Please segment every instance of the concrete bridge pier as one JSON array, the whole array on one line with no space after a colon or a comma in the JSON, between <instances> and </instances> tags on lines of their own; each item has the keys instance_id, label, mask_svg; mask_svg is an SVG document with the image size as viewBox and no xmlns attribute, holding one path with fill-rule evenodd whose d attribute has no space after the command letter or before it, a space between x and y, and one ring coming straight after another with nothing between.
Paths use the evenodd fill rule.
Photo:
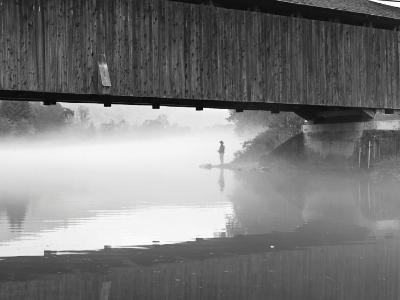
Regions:
<instances>
[{"instance_id":1,"label":"concrete bridge pier","mask_svg":"<svg viewBox=\"0 0 400 300\"><path fill-rule=\"evenodd\" d=\"M372 121L339 123L309 124L302 125L302 133L283 144L273 151L272 155L286 158L314 165L330 165L336 167L368 169L383 161L394 161L400 158L400 120L370 120Z\"/></svg>"}]
</instances>

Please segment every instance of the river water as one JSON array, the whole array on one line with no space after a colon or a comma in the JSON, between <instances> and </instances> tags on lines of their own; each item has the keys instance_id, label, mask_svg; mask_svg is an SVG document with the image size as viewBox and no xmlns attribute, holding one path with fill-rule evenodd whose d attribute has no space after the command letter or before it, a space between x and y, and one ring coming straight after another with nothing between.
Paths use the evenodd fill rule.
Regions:
<instances>
[{"instance_id":1,"label":"river water","mask_svg":"<svg viewBox=\"0 0 400 300\"><path fill-rule=\"evenodd\" d=\"M209 238L226 231L226 220L233 214L232 205L229 199L235 180L232 172L226 171L222 174L219 170L206 171L198 166L202 164L218 162L219 139L224 139L227 146L227 160L232 159L233 152L240 147L239 140L231 133L224 132L219 135L207 133L181 137L137 139L133 136L119 139L97 139L86 142L63 142L55 140L39 142L4 142L0 149L0 256L42 255L44 250L85 250L98 249L108 245L115 247L133 245L150 244L154 241L165 243L188 241L198 237Z\"/></svg>"},{"instance_id":2,"label":"river water","mask_svg":"<svg viewBox=\"0 0 400 300\"><path fill-rule=\"evenodd\" d=\"M13 277L14 271L0 271L0 299L77 299L400 299L400 176L394 164L370 172L330 170L312 167L306 169L277 165L259 170L241 170L201 169L198 165L218 162L218 140L223 139L227 146L227 161L240 146L240 141L234 134L225 132L167 138L95 140L83 142L8 142L0 149L0 257L43 255L43 251L94 250L110 245L114 248L132 246L132 253L119 252L127 266L99 271L73 272L62 269L50 270L48 276L35 276L31 279ZM175 244L154 246L145 251L137 245ZM0 264L3 268L21 266L17 259L14 264ZM96 264L114 264L103 257Z\"/></svg>"}]
</instances>

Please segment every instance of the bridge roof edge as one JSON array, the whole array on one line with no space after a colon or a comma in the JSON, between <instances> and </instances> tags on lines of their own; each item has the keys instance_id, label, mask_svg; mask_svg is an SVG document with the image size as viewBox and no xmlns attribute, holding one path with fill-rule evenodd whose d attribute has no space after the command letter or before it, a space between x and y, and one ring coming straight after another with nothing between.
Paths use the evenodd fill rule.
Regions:
<instances>
[{"instance_id":1,"label":"bridge roof edge","mask_svg":"<svg viewBox=\"0 0 400 300\"><path fill-rule=\"evenodd\" d=\"M400 28L400 8L393 7L368 0L169 0L169 1L193 3L194 4L209 4L221 7L244 10L255 10L273 14L293 16L299 16L310 19L332 21L340 23L362 26L369 26L387 29L396 29Z\"/></svg>"}]
</instances>

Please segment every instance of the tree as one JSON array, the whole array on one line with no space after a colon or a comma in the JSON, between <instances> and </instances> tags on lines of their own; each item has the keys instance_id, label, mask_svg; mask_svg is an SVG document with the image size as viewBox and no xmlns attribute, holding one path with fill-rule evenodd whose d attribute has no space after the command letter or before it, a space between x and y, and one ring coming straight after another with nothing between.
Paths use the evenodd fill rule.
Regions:
<instances>
[{"instance_id":1,"label":"tree","mask_svg":"<svg viewBox=\"0 0 400 300\"><path fill-rule=\"evenodd\" d=\"M71 124L73 121L75 115L74 111L68 108L63 108L64 116L66 123L67 123Z\"/></svg>"},{"instance_id":2,"label":"tree","mask_svg":"<svg viewBox=\"0 0 400 300\"><path fill-rule=\"evenodd\" d=\"M89 115L89 111L88 107L84 106L79 106L78 109L78 114L79 120L81 124L82 125L86 126L89 122L90 118Z\"/></svg>"},{"instance_id":3,"label":"tree","mask_svg":"<svg viewBox=\"0 0 400 300\"><path fill-rule=\"evenodd\" d=\"M72 119L74 114L72 110L63 107L59 104L49 106L45 106L37 102L11 101L2 101L0 105L0 134L20 134L18 135L27 134L31 134L37 131L42 131L50 129L54 129L62 127L69 123Z\"/></svg>"},{"instance_id":4,"label":"tree","mask_svg":"<svg viewBox=\"0 0 400 300\"><path fill-rule=\"evenodd\" d=\"M165 129L171 126L170 125L167 115L161 114L156 119L152 120L145 120L142 125L142 128L146 129L157 130Z\"/></svg>"},{"instance_id":5,"label":"tree","mask_svg":"<svg viewBox=\"0 0 400 300\"><path fill-rule=\"evenodd\" d=\"M23 101L2 101L0 108L0 117L6 118L7 119L13 122L17 122L23 120L30 120L32 116L32 112L31 105L29 102Z\"/></svg>"},{"instance_id":6,"label":"tree","mask_svg":"<svg viewBox=\"0 0 400 300\"><path fill-rule=\"evenodd\" d=\"M235 124L235 130L237 134L241 136L245 135L249 132L260 131L267 127L267 120L270 113L263 111L245 111L241 113L237 113L233 110L229 110L229 116L227 120Z\"/></svg>"},{"instance_id":7,"label":"tree","mask_svg":"<svg viewBox=\"0 0 400 300\"><path fill-rule=\"evenodd\" d=\"M2 117L0 117L0 135L4 135L9 134L12 132L13 132L15 126L14 125L9 119Z\"/></svg>"},{"instance_id":8,"label":"tree","mask_svg":"<svg viewBox=\"0 0 400 300\"><path fill-rule=\"evenodd\" d=\"M265 126L264 131L260 133L254 138L243 143L242 150L235 154L235 161L254 161L259 159L262 155L271 151L290 138L301 132L301 126L305 120L293 113L284 112L277 114L272 114L268 112L257 112L249 111L242 113L231 112L228 120L233 121L237 132L241 132L247 128L256 126L257 124L260 126Z\"/></svg>"},{"instance_id":9,"label":"tree","mask_svg":"<svg viewBox=\"0 0 400 300\"><path fill-rule=\"evenodd\" d=\"M42 131L46 130L59 128L67 124L67 116L65 113L65 109L59 104L49 106L45 106L39 103L32 103L32 122L34 126L38 131Z\"/></svg>"}]
</instances>

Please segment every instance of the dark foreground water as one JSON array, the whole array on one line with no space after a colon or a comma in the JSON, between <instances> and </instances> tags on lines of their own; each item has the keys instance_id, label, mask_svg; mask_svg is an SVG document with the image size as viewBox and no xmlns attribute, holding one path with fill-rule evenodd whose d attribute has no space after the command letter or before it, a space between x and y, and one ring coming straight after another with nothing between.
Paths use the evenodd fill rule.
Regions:
<instances>
[{"instance_id":1,"label":"dark foreground water","mask_svg":"<svg viewBox=\"0 0 400 300\"><path fill-rule=\"evenodd\" d=\"M400 299L400 177L394 167L369 173L356 173L276 167L262 171L203 170L198 168L198 164L216 161L213 147L204 147L204 141L192 140L164 142L163 155L153 149L161 150L159 142L98 145L75 147L57 146L57 152L46 152L42 146L30 149L31 159L20 146L10 149L9 160L2 156L0 214L0 256L7 257L0 261L0 299L244 299ZM154 246L113 249L69 255L43 255L43 250L95 250L107 245L119 247L150 244ZM234 138L227 137L232 145L239 146ZM21 255L41 255L28 257L11 257Z\"/></svg>"}]
</instances>

